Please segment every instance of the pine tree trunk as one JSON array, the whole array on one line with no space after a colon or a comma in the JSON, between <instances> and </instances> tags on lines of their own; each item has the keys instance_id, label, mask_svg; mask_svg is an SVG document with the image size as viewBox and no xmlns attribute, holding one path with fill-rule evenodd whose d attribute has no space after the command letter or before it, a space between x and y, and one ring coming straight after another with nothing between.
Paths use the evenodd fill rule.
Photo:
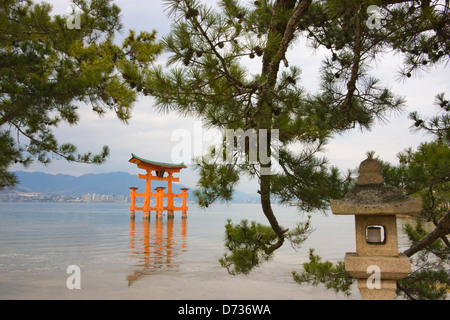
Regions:
<instances>
[{"instance_id":1,"label":"pine tree trunk","mask_svg":"<svg viewBox=\"0 0 450 320\"><path fill-rule=\"evenodd\" d=\"M278 223L271 206L270 192L271 184L271 175L262 175L260 181L261 203L264 215L265 215L278 238L277 242L270 247L266 253L270 253L281 247L283 245L285 237L284 235L286 230L283 230Z\"/></svg>"},{"instance_id":2,"label":"pine tree trunk","mask_svg":"<svg viewBox=\"0 0 450 320\"><path fill-rule=\"evenodd\" d=\"M272 129L272 123L271 116L273 111L269 92L274 89L276 82L280 64L284 58L288 47L293 38L295 27L301 18L306 12L312 1L310 0L303 0L297 3L297 0L279 0L274 3L272 14L271 30L269 32L269 38L274 34L282 35L283 39L280 43L279 47L274 55L267 49L263 57L262 74L267 77L260 89L258 108L258 129ZM269 254L283 245L287 229L283 230L278 223L271 206L271 174L260 175L260 185L261 203L264 215L265 215L278 238L277 242L267 249ZM277 20L281 12L288 10L294 10L292 16L286 21L281 21ZM270 157L271 144L269 136L267 144L268 156ZM270 164L266 166L261 164L261 168L264 167L270 169Z\"/></svg>"}]
</instances>

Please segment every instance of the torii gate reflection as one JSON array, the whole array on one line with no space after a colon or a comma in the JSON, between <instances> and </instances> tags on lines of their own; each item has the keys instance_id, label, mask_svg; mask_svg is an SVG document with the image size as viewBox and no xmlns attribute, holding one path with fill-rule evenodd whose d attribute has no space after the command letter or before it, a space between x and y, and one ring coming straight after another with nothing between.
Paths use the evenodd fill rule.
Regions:
<instances>
[{"instance_id":1,"label":"torii gate reflection","mask_svg":"<svg viewBox=\"0 0 450 320\"><path fill-rule=\"evenodd\" d=\"M173 219L168 219L165 223L160 219L156 219L153 222L148 219L142 219L142 230L136 230L136 224L135 219L130 219L129 234L129 241L130 257L138 259L134 266L139 268L126 277L129 287L136 281L157 271L174 269L178 266L177 261L178 255L187 251L187 243L186 238L187 220L183 219L176 221ZM166 230L164 231L164 225Z\"/></svg>"}]
</instances>

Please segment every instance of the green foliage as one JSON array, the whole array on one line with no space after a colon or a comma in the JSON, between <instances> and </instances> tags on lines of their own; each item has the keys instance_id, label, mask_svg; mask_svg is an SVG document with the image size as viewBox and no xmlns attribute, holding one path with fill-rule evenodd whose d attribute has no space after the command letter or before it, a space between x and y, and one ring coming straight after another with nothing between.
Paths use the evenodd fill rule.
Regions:
<instances>
[{"instance_id":1,"label":"green foliage","mask_svg":"<svg viewBox=\"0 0 450 320\"><path fill-rule=\"evenodd\" d=\"M429 142L424 142L419 145L416 150L409 148L398 154L399 166L393 166L388 163L383 163L383 173L386 178L386 183L402 188L407 194L415 196L421 196L423 200L423 208L421 217L427 221L431 221L436 224L440 220L448 213L448 201L450 194L450 142L448 135L450 122L448 120L449 112L444 94L440 94L436 97L436 101L440 101L440 109L438 109L437 116L425 121L419 118L416 112L411 113L410 117L414 122L414 129L428 132L434 139Z\"/></svg>"},{"instance_id":2,"label":"green foliage","mask_svg":"<svg viewBox=\"0 0 450 320\"><path fill-rule=\"evenodd\" d=\"M431 118L424 121L418 114L417 112L410 113L410 117L414 122L414 126L415 130L424 130L434 137L439 141L450 143L450 130L448 129L450 126L450 102L445 97L445 93L440 93L435 97L434 105L440 109L437 115Z\"/></svg>"},{"instance_id":3,"label":"green foliage","mask_svg":"<svg viewBox=\"0 0 450 320\"><path fill-rule=\"evenodd\" d=\"M20 156L20 150L16 147L12 138L6 133L0 131L0 145L2 146L0 149L0 186L11 186L17 183L17 180L14 174L7 172L7 166L11 158L15 158Z\"/></svg>"},{"instance_id":4,"label":"green foliage","mask_svg":"<svg viewBox=\"0 0 450 320\"><path fill-rule=\"evenodd\" d=\"M416 253L411 259L414 266L412 274L405 278L398 281L397 294L411 300L445 300L450 289L450 274L448 270L450 263L450 251L447 239L447 245L441 238L430 243L422 250ZM416 219L415 225L407 224L405 227L405 231L413 245L421 242L429 233L424 226L424 217L421 216Z\"/></svg>"},{"instance_id":5,"label":"green foliage","mask_svg":"<svg viewBox=\"0 0 450 320\"><path fill-rule=\"evenodd\" d=\"M161 51L162 47L155 40L155 33L143 32L137 36L132 30L121 46L114 43L115 33L121 30L120 17L120 9L108 0L91 1L77 0L73 2L79 11L80 21L80 28L69 28L67 24L69 17L50 15L51 7L47 3L37 4L30 0L8 0L0 2L0 25L2 32L0 40L0 127L2 156L0 165L1 175L0 187L13 186L16 182L7 171L12 164L17 163L28 165L35 159L45 164L50 163L52 154L70 161L99 164L104 162L110 151L106 145L98 155L90 153L78 154L76 146L70 143L58 143L53 131L62 121L75 126L79 120L78 106L83 103L91 105L94 112L101 115L110 110L115 112L118 118L126 123L131 115L132 104L136 99L138 92L143 92L142 77L150 64Z\"/></svg>"},{"instance_id":6,"label":"green foliage","mask_svg":"<svg viewBox=\"0 0 450 320\"><path fill-rule=\"evenodd\" d=\"M200 165L198 165L200 173L200 179L198 183L202 188L194 190L194 196L196 196L198 200L198 204L202 207L208 207L210 203L213 203L218 197L224 201L230 201L232 198L233 188L239 180L239 177L237 173L231 166L226 164L222 165L207 162Z\"/></svg>"},{"instance_id":7,"label":"green foliage","mask_svg":"<svg viewBox=\"0 0 450 320\"><path fill-rule=\"evenodd\" d=\"M448 270L441 268L438 270L423 270L415 272L406 278L398 281L398 285L397 294L410 300L447 300L447 293L450 289L450 278Z\"/></svg>"},{"instance_id":8,"label":"green foliage","mask_svg":"<svg viewBox=\"0 0 450 320\"><path fill-rule=\"evenodd\" d=\"M271 259L275 251L283 243L284 239L288 240L294 249L300 248L302 244L314 230L311 225L310 215L306 221L297 223L295 227L289 229L280 227L283 236L281 242L278 234L274 230L273 226L266 226L254 221L249 222L244 219L237 225L233 225L230 219L225 227L225 242L226 252L220 260L221 265L227 268L228 272L233 275L240 274L248 274L255 268L261 265L263 262Z\"/></svg>"},{"instance_id":9,"label":"green foliage","mask_svg":"<svg viewBox=\"0 0 450 320\"><path fill-rule=\"evenodd\" d=\"M295 271L292 273L294 281L300 284L309 284L317 287L320 284L324 284L326 288L334 290L336 293L341 292L348 296L351 294L351 287L355 280L345 271L343 262L341 261L336 264L334 264L328 261L322 262L321 257L314 254L314 249L310 249L309 258L309 262L303 263L303 267L304 271L299 273Z\"/></svg>"},{"instance_id":10,"label":"green foliage","mask_svg":"<svg viewBox=\"0 0 450 320\"><path fill-rule=\"evenodd\" d=\"M450 145L438 139L434 141L421 143L416 150L409 148L398 154L399 161L399 165L393 166L387 163L383 163L383 173L386 178L386 183L403 189L407 194L415 196L421 196L423 200L423 209L421 217L428 221L439 221L448 211L447 205L450 194L450 187L448 175L450 171Z\"/></svg>"},{"instance_id":11,"label":"green foliage","mask_svg":"<svg viewBox=\"0 0 450 320\"><path fill-rule=\"evenodd\" d=\"M273 229L269 226L265 226L254 221L249 222L245 219L240 222L240 224L233 225L229 218L225 227L225 245L227 252L220 260L221 265L227 269L229 273L233 275L240 274L247 274L256 267L260 266L263 262L268 261L274 256L274 246L277 241L277 236ZM307 237L312 231L309 219L304 223L299 223L296 227L291 230L285 230L286 234L286 238L290 240L292 245L296 247L300 247Z\"/></svg>"},{"instance_id":12,"label":"green foliage","mask_svg":"<svg viewBox=\"0 0 450 320\"><path fill-rule=\"evenodd\" d=\"M249 222L245 219L238 225L233 225L229 218L225 228L225 246L230 252L230 254L225 254L220 260L221 265L226 268L230 274L248 274L254 267L259 266L262 262L270 260L274 253L269 249L276 240L276 235L271 228L255 222L256 221Z\"/></svg>"},{"instance_id":13,"label":"green foliage","mask_svg":"<svg viewBox=\"0 0 450 320\"><path fill-rule=\"evenodd\" d=\"M440 261L448 263L450 262L450 251L448 247L443 243L442 239L438 239L434 241L427 245L426 249L422 251L423 256L419 256L417 261L419 265L421 260L426 260L428 254L434 256L434 261ZM424 227L424 221L423 217L418 217L415 222L415 225L409 224L405 224L405 231L412 243L413 244L418 243L424 239L429 233Z\"/></svg>"},{"instance_id":14,"label":"green foliage","mask_svg":"<svg viewBox=\"0 0 450 320\"><path fill-rule=\"evenodd\" d=\"M326 210L329 205L328 199L338 199L343 197L350 189L354 184L350 172L344 177L340 174L337 168L331 167L331 169L326 167L327 161L324 159L311 158L311 152L308 150L297 155L283 152L280 153L280 165L285 169L285 173L276 175L272 179L272 191L282 203L286 203L295 199L302 200L298 205L300 209L308 211L316 209Z\"/></svg>"}]
</instances>

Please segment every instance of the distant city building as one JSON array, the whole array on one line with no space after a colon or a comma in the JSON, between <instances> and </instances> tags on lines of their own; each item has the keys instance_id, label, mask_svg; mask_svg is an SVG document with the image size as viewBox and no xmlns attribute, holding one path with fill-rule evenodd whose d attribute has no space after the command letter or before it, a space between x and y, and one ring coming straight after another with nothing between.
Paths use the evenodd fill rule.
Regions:
<instances>
[{"instance_id":1,"label":"distant city building","mask_svg":"<svg viewBox=\"0 0 450 320\"><path fill-rule=\"evenodd\" d=\"M8 190L0 192L0 202L129 202L129 197L121 195L116 196L114 195L88 194L82 194L81 196L67 195L63 195L51 193L22 192L17 190Z\"/></svg>"},{"instance_id":2,"label":"distant city building","mask_svg":"<svg viewBox=\"0 0 450 320\"><path fill-rule=\"evenodd\" d=\"M89 192L88 194L82 194L81 199L82 202L125 202L130 198L122 195L120 195L114 196L116 195L110 195L92 194L92 196Z\"/></svg>"}]
</instances>

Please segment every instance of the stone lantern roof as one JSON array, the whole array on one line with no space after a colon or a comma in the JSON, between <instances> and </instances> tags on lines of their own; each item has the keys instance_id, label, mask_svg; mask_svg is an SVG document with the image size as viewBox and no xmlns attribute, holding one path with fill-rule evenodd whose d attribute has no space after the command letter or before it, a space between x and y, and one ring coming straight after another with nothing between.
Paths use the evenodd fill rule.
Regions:
<instances>
[{"instance_id":1,"label":"stone lantern roof","mask_svg":"<svg viewBox=\"0 0 450 320\"><path fill-rule=\"evenodd\" d=\"M384 184L384 179L381 172L382 168L380 162L374 159L369 158L361 162L359 169L358 186L347 193L343 200L331 200L330 203L334 214L346 215L389 214L387 215L404 214L417 214L421 204L421 198L408 197L398 188Z\"/></svg>"}]
</instances>

